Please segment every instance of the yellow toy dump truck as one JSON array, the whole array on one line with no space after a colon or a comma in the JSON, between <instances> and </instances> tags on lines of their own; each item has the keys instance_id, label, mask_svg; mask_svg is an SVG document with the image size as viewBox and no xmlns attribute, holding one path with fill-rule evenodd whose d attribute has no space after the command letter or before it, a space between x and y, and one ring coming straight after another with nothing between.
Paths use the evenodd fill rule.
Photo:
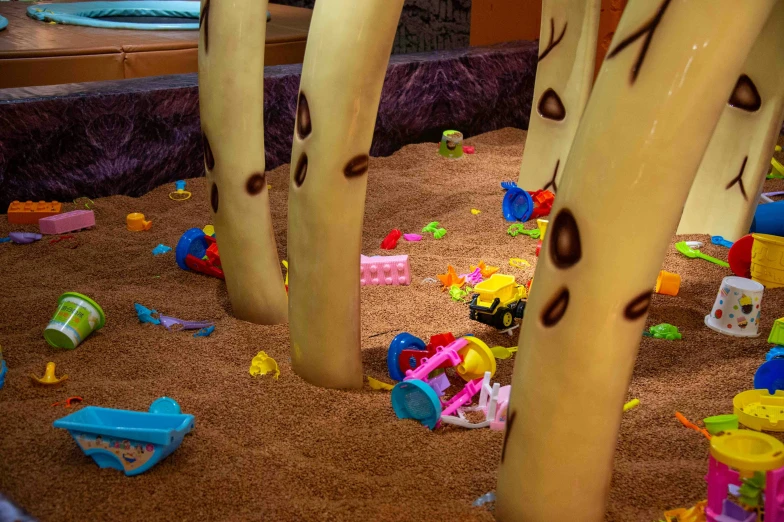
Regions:
<instances>
[{"instance_id":1,"label":"yellow toy dump truck","mask_svg":"<svg viewBox=\"0 0 784 522\"><path fill-rule=\"evenodd\" d=\"M515 317L523 318L527 295L525 287L521 285L516 285L515 276L495 273L487 280L481 282L474 287L475 293L469 306L469 318L499 329L507 329L513 326Z\"/></svg>"}]
</instances>

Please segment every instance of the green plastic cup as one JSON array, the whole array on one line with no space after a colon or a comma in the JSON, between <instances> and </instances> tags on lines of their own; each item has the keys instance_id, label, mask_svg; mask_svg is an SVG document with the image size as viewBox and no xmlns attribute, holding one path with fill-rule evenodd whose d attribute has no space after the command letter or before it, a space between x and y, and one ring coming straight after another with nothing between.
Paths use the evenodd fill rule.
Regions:
<instances>
[{"instance_id":1,"label":"green plastic cup","mask_svg":"<svg viewBox=\"0 0 784 522\"><path fill-rule=\"evenodd\" d=\"M43 333L44 337L50 346L57 348L74 349L93 332L103 327L105 323L105 316L103 311L97 303L88 297L74 292L66 292L59 297L57 310Z\"/></svg>"},{"instance_id":2,"label":"green plastic cup","mask_svg":"<svg viewBox=\"0 0 784 522\"><path fill-rule=\"evenodd\" d=\"M463 147L462 143L463 139L463 134L458 131L452 130L447 130L443 132L439 150L439 154L444 157L454 159L459 158L463 156Z\"/></svg>"},{"instance_id":3,"label":"green plastic cup","mask_svg":"<svg viewBox=\"0 0 784 522\"><path fill-rule=\"evenodd\" d=\"M703 421L706 429L711 435L715 435L720 432L728 430L739 429L739 423L737 415L733 414L724 414L722 415L712 416L704 419Z\"/></svg>"}]
</instances>

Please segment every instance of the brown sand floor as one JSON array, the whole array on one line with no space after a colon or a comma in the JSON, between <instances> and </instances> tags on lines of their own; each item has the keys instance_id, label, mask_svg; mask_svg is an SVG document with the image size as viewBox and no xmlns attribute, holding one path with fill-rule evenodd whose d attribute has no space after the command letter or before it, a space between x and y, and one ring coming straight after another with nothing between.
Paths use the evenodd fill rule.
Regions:
<instances>
[{"instance_id":1,"label":"brown sand floor","mask_svg":"<svg viewBox=\"0 0 784 522\"><path fill-rule=\"evenodd\" d=\"M210 222L204 178L187 181L194 199L176 204L168 199L169 185L137 199L117 196L95 201L97 228L78 233L76 241L51 244L47 239L28 246L1 244L0 340L10 371L0 395L0 490L42 520L493 520L488 509L470 507L475 498L494 489L503 433L449 428L432 433L413 421L396 420L386 392L322 390L304 383L290 369L287 326L259 326L232 319L223 282L178 269L172 253L154 258L149 251L160 242L173 247L184 230ZM481 258L526 281L534 271L509 268L507 259L518 256L534 262L535 241L524 236L510 237L500 213L500 180L516 179L525 132L508 128L468 140L479 152L454 163L438 158L434 144L411 145L388 158L372 158L363 238L365 254L380 254L379 242L394 227L413 233L435 219L449 230L444 240L400 244L394 254L411 254L412 286L362 288L362 347L366 374L388 381L385 359L387 344L401 330L425 337L443 331L472 332L492 346L517 344L504 335L468 319L466 306L452 301L434 285L420 282L444 271L449 262L464 272ZM628 397L638 397L643 405L624 415L617 452L607 520L655 520L664 509L690 505L705 497L707 442L674 421L675 409L694 419L731 411L732 395L751 387L753 373L765 358L767 332L784 307L784 290L766 290L762 325L763 337L738 341L710 331L702 325L726 270L706 262L683 258L671 248L662 267L684 276L679 297L655 296L647 325L668 322L678 325L686 338L679 342L643 339ZM196 417L196 427L172 456L142 475L129 478L114 470L101 470L79 450L67 432L52 428L51 423L69 411L50 404L74 395L84 396L85 404L144 411L157 396L171 396ZM107 326L72 352L52 350L41 335L63 291L84 292L101 304L108 316ZM210 338L196 338L138 322L133 307L135 301L177 318L215 320L218 327ZM272 207L281 259L286 247L287 165L269 172ZM249 377L250 359L263 349L281 364L280 380ZM41 372L50 359L71 379L58 389L35 387L26 375ZM132 234L123 228L126 213L140 211L155 222L150 232ZM495 381L509 384L514 359L499 362ZM724 259L727 250L708 244L703 251ZM12 229L1 219L0 238ZM781 190L783 185L769 182L769 190Z\"/></svg>"}]
</instances>

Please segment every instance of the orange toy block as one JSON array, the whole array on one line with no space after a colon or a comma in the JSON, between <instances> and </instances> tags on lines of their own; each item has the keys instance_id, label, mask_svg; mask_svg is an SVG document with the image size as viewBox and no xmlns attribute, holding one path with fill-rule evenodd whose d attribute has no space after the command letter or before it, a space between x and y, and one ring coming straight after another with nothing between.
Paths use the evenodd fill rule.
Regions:
<instances>
[{"instance_id":1,"label":"orange toy block","mask_svg":"<svg viewBox=\"0 0 784 522\"><path fill-rule=\"evenodd\" d=\"M8 222L12 224L37 224L39 219L59 214L61 213L62 207L61 203L55 201L49 202L42 201L36 202L28 201L23 203L18 201L13 201L8 208Z\"/></svg>"}]
</instances>

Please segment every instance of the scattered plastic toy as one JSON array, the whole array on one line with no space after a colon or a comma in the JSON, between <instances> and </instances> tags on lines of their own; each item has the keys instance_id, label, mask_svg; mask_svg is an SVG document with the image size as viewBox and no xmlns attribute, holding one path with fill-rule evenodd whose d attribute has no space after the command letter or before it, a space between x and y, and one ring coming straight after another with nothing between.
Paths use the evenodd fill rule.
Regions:
<instances>
[{"instance_id":1,"label":"scattered plastic toy","mask_svg":"<svg viewBox=\"0 0 784 522\"><path fill-rule=\"evenodd\" d=\"M215 230L213 225L207 225L201 230L203 231L205 235L211 236L215 236Z\"/></svg>"},{"instance_id":2,"label":"scattered plastic toy","mask_svg":"<svg viewBox=\"0 0 784 522\"><path fill-rule=\"evenodd\" d=\"M143 473L168 456L178 448L186 434L193 429L195 419L193 415L181 413L180 406L173 399L162 397L152 403L148 412L143 412L88 406L55 421L54 427L68 430L78 446L102 468L113 468L124 472L127 477Z\"/></svg>"},{"instance_id":3,"label":"scattered plastic toy","mask_svg":"<svg viewBox=\"0 0 784 522\"><path fill-rule=\"evenodd\" d=\"M521 222L516 224L510 225L507 230L507 234L513 237L515 237L520 234L528 235L530 237L534 239L538 239L540 237L541 233L540 229L526 230Z\"/></svg>"},{"instance_id":4,"label":"scattered plastic toy","mask_svg":"<svg viewBox=\"0 0 784 522\"><path fill-rule=\"evenodd\" d=\"M737 415L731 414L725 414L708 417L702 420L708 433L713 436L722 431L733 429L738 429L739 423Z\"/></svg>"},{"instance_id":5,"label":"scattered plastic toy","mask_svg":"<svg viewBox=\"0 0 784 522\"><path fill-rule=\"evenodd\" d=\"M442 414L440 422L459 426L464 428L473 429L488 427L493 430L503 430L506 423L506 412L508 405L511 385L501 387L499 383L490 384L491 376L489 371L484 374L480 392L480 396L477 407L460 407L456 409L457 416ZM469 422L465 417L465 412L476 412L481 410L486 420L476 423Z\"/></svg>"},{"instance_id":6,"label":"scattered plastic toy","mask_svg":"<svg viewBox=\"0 0 784 522\"><path fill-rule=\"evenodd\" d=\"M733 244L734 243L725 239L721 236L712 236L711 239L712 244L722 246L727 248L731 248Z\"/></svg>"},{"instance_id":7,"label":"scattered plastic toy","mask_svg":"<svg viewBox=\"0 0 784 522\"><path fill-rule=\"evenodd\" d=\"M46 385L56 385L68 379L68 375L64 375L59 378L56 377L56 364L53 362L48 362L46 365L45 372L43 377L39 377L34 374L30 374L31 378L41 384Z\"/></svg>"},{"instance_id":8,"label":"scattered plastic toy","mask_svg":"<svg viewBox=\"0 0 784 522\"><path fill-rule=\"evenodd\" d=\"M784 318L779 318L774 321L771 331L768 338L768 342L774 344L784 347Z\"/></svg>"},{"instance_id":9,"label":"scattered plastic toy","mask_svg":"<svg viewBox=\"0 0 784 522\"><path fill-rule=\"evenodd\" d=\"M678 295L681 281L680 274L668 272L662 269L659 273L654 290L657 294L676 296Z\"/></svg>"},{"instance_id":10,"label":"scattered plastic toy","mask_svg":"<svg viewBox=\"0 0 784 522\"><path fill-rule=\"evenodd\" d=\"M157 310L151 310L138 303L134 303L134 305L138 318L141 323L148 323L156 325L160 325L161 321L155 316L158 315Z\"/></svg>"},{"instance_id":11,"label":"scattered plastic toy","mask_svg":"<svg viewBox=\"0 0 784 522\"><path fill-rule=\"evenodd\" d=\"M394 385L388 384L367 375L368 382L371 389L377 390L390 391L393 389Z\"/></svg>"},{"instance_id":12,"label":"scattered plastic toy","mask_svg":"<svg viewBox=\"0 0 784 522\"><path fill-rule=\"evenodd\" d=\"M211 335L215 329L215 325L211 325L213 326L206 327L199 330L192 336L194 337L207 337Z\"/></svg>"},{"instance_id":13,"label":"scattered plastic toy","mask_svg":"<svg viewBox=\"0 0 784 522\"><path fill-rule=\"evenodd\" d=\"M769 361L773 359L779 358L784 359L784 346L773 346L766 354L766 361Z\"/></svg>"},{"instance_id":14,"label":"scattered plastic toy","mask_svg":"<svg viewBox=\"0 0 784 522\"><path fill-rule=\"evenodd\" d=\"M540 231L540 239L544 241L546 231L549 224L549 220L541 219L537 219L537 226Z\"/></svg>"},{"instance_id":15,"label":"scattered plastic toy","mask_svg":"<svg viewBox=\"0 0 784 522\"><path fill-rule=\"evenodd\" d=\"M675 415L676 419L683 424L683 426L687 428L692 429L706 437L709 440L711 440L711 436L708 431L692 423L682 414L680 412L676 412Z\"/></svg>"},{"instance_id":16,"label":"scattered plastic toy","mask_svg":"<svg viewBox=\"0 0 784 522\"><path fill-rule=\"evenodd\" d=\"M471 287L466 286L466 289L462 289L456 284L452 284L449 289L449 293L452 300L460 302L465 302L465 298L469 295L471 291Z\"/></svg>"},{"instance_id":17,"label":"scattered plastic toy","mask_svg":"<svg viewBox=\"0 0 784 522\"><path fill-rule=\"evenodd\" d=\"M765 177L768 179L784 179L784 166L774 158L772 156L771 161L772 171ZM777 145L774 150L777 152L779 152L783 149Z\"/></svg>"},{"instance_id":18,"label":"scattered plastic toy","mask_svg":"<svg viewBox=\"0 0 784 522\"><path fill-rule=\"evenodd\" d=\"M153 249L152 250L152 254L156 256L159 255L165 254L171 251L173 249L172 248L162 244L160 244Z\"/></svg>"},{"instance_id":19,"label":"scattered plastic toy","mask_svg":"<svg viewBox=\"0 0 784 522\"><path fill-rule=\"evenodd\" d=\"M640 403L639 399L635 398L631 400L624 404L623 408L623 412L626 412L639 406L641 404Z\"/></svg>"},{"instance_id":20,"label":"scattered plastic toy","mask_svg":"<svg viewBox=\"0 0 784 522\"><path fill-rule=\"evenodd\" d=\"M425 284L438 283L439 281L434 278L430 277L429 277L422 279L421 283Z\"/></svg>"},{"instance_id":21,"label":"scattered plastic toy","mask_svg":"<svg viewBox=\"0 0 784 522\"><path fill-rule=\"evenodd\" d=\"M95 226L95 216L93 210L76 210L65 213L43 218L38 221L40 232L47 235L57 235L89 228Z\"/></svg>"},{"instance_id":22,"label":"scattered plastic toy","mask_svg":"<svg viewBox=\"0 0 784 522\"><path fill-rule=\"evenodd\" d=\"M0 238L0 244L13 241L12 240L11 237L2 237L4 238Z\"/></svg>"},{"instance_id":23,"label":"scattered plastic toy","mask_svg":"<svg viewBox=\"0 0 784 522\"><path fill-rule=\"evenodd\" d=\"M439 148L439 154L445 158L456 159L462 157L463 153L463 135L461 132L453 130L447 130L443 132Z\"/></svg>"},{"instance_id":24,"label":"scattered plastic toy","mask_svg":"<svg viewBox=\"0 0 784 522\"><path fill-rule=\"evenodd\" d=\"M477 215L481 213L481 210L473 208L470 210L473 215Z\"/></svg>"},{"instance_id":25,"label":"scattered plastic toy","mask_svg":"<svg viewBox=\"0 0 784 522\"><path fill-rule=\"evenodd\" d=\"M767 389L769 393L774 394L776 390L784 390L784 359L779 359L775 358L765 362L756 370L753 381L754 389Z\"/></svg>"},{"instance_id":26,"label":"scattered plastic toy","mask_svg":"<svg viewBox=\"0 0 784 522\"><path fill-rule=\"evenodd\" d=\"M85 197L81 197L73 200L73 204L79 205L84 204L85 209L90 209L94 207L95 205L94 201L89 198ZM87 200L85 201L82 200Z\"/></svg>"},{"instance_id":27,"label":"scattered plastic toy","mask_svg":"<svg viewBox=\"0 0 784 522\"><path fill-rule=\"evenodd\" d=\"M49 345L56 348L74 349L93 332L99 330L105 325L106 319L105 315L98 303L86 296L75 292L67 292L58 297L58 308L42 334Z\"/></svg>"},{"instance_id":28,"label":"scattered plastic toy","mask_svg":"<svg viewBox=\"0 0 784 522\"><path fill-rule=\"evenodd\" d=\"M699 501L692 508L680 508L669 510L664 512L664 522L705 522L705 508L707 504L707 500Z\"/></svg>"},{"instance_id":29,"label":"scattered plastic toy","mask_svg":"<svg viewBox=\"0 0 784 522\"><path fill-rule=\"evenodd\" d=\"M703 253L700 251L692 248L687 245L686 242L681 241L681 242L676 243L675 248L682 254L689 258L700 258L723 267L729 268L729 264L723 261Z\"/></svg>"},{"instance_id":30,"label":"scattered plastic toy","mask_svg":"<svg viewBox=\"0 0 784 522\"><path fill-rule=\"evenodd\" d=\"M72 407L74 404L83 402L83 398L79 396L68 397L65 401L59 401L52 404L53 407L63 405L65 409Z\"/></svg>"},{"instance_id":31,"label":"scattered plastic toy","mask_svg":"<svg viewBox=\"0 0 784 522\"><path fill-rule=\"evenodd\" d=\"M191 198L191 192L185 190L186 184L185 180L179 180L175 182L175 191L170 193L169 194L169 198L175 201L183 201L187 200Z\"/></svg>"},{"instance_id":32,"label":"scattered plastic toy","mask_svg":"<svg viewBox=\"0 0 784 522\"><path fill-rule=\"evenodd\" d=\"M673 340L682 340L682 335L679 331L678 327L667 323L662 323L650 327L648 332L643 333L644 336L651 337L658 339Z\"/></svg>"},{"instance_id":33,"label":"scattered plastic toy","mask_svg":"<svg viewBox=\"0 0 784 522\"><path fill-rule=\"evenodd\" d=\"M752 234L748 234L735 241L728 253L728 261L731 269L734 274L740 277L751 278L751 267L752 251L754 239Z\"/></svg>"},{"instance_id":34,"label":"scattered plastic toy","mask_svg":"<svg viewBox=\"0 0 784 522\"><path fill-rule=\"evenodd\" d=\"M534 219L546 216L550 214L554 202L555 194L548 190L540 190L529 192L531 196L534 204L534 209L530 217ZM541 235L545 235L543 231Z\"/></svg>"},{"instance_id":35,"label":"scattered plastic toy","mask_svg":"<svg viewBox=\"0 0 784 522\"><path fill-rule=\"evenodd\" d=\"M520 258L510 258L509 261L509 265L513 267L520 268L530 267L531 266L529 262L524 259Z\"/></svg>"},{"instance_id":36,"label":"scattered plastic toy","mask_svg":"<svg viewBox=\"0 0 784 522\"><path fill-rule=\"evenodd\" d=\"M474 285L480 282L484 279L479 268L474 268L473 271L466 274L461 274L460 277L464 277L467 283Z\"/></svg>"},{"instance_id":37,"label":"scattered plastic toy","mask_svg":"<svg viewBox=\"0 0 784 522\"><path fill-rule=\"evenodd\" d=\"M733 399L733 413L738 416L739 422L750 429L758 431L784 431L784 390L778 390L772 395L766 390L750 389L735 395Z\"/></svg>"},{"instance_id":38,"label":"scattered plastic toy","mask_svg":"<svg viewBox=\"0 0 784 522\"><path fill-rule=\"evenodd\" d=\"M17 244L29 244L42 239L42 235L37 233L23 232L10 232L9 236L12 241Z\"/></svg>"},{"instance_id":39,"label":"scattered plastic toy","mask_svg":"<svg viewBox=\"0 0 784 522\"><path fill-rule=\"evenodd\" d=\"M502 212L506 221L514 222L519 221L524 222L531 218L534 210L534 202L532 196L526 191L518 187L516 183L512 181L506 181L501 183L501 187L506 191L502 203Z\"/></svg>"},{"instance_id":40,"label":"scattered plastic toy","mask_svg":"<svg viewBox=\"0 0 784 522\"><path fill-rule=\"evenodd\" d=\"M49 202L41 201L37 202L27 201L23 203L19 201L14 201L9 204L7 212L7 219L9 224L37 224L41 218L43 218L59 214L62 210L62 204L56 201Z\"/></svg>"},{"instance_id":41,"label":"scattered plastic toy","mask_svg":"<svg viewBox=\"0 0 784 522\"><path fill-rule=\"evenodd\" d=\"M438 239L437 240L442 238L446 235L447 231L445 228L441 227L442 228L439 228L433 233L434 239Z\"/></svg>"},{"instance_id":42,"label":"scattered plastic toy","mask_svg":"<svg viewBox=\"0 0 784 522\"><path fill-rule=\"evenodd\" d=\"M276 380L279 378L280 372L277 362L266 354L264 351L260 351L252 360L249 372L251 376L264 375L268 373L273 373Z\"/></svg>"},{"instance_id":43,"label":"scattered plastic toy","mask_svg":"<svg viewBox=\"0 0 784 522\"><path fill-rule=\"evenodd\" d=\"M475 500L472 504L473 507L481 507L486 504L495 502L496 498L495 492L490 492L481 496Z\"/></svg>"},{"instance_id":44,"label":"scattered plastic toy","mask_svg":"<svg viewBox=\"0 0 784 522\"><path fill-rule=\"evenodd\" d=\"M474 271L479 270L483 278L486 279L490 278L493 274L497 273L500 267L491 266L487 265L484 261L480 260L476 266L472 265L470 266L470 270Z\"/></svg>"},{"instance_id":45,"label":"scattered plastic toy","mask_svg":"<svg viewBox=\"0 0 784 522\"><path fill-rule=\"evenodd\" d=\"M475 152L475 146L465 145L463 147L463 152L466 154L474 154Z\"/></svg>"},{"instance_id":46,"label":"scattered plastic toy","mask_svg":"<svg viewBox=\"0 0 784 522\"><path fill-rule=\"evenodd\" d=\"M59 243L63 241L70 240L75 238L75 236L71 235L63 235L61 236L53 239L49 241L49 244L55 244Z\"/></svg>"},{"instance_id":47,"label":"scattered plastic toy","mask_svg":"<svg viewBox=\"0 0 784 522\"><path fill-rule=\"evenodd\" d=\"M438 280L442 283L444 291L450 288L454 285L461 287L465 284L465 278L458 276L453 266L452 265L448 265L447 273L437 275Z\"/></svg>"},{"instance_id":48,"label":"scattered plastic toy","mask_svg":"<svg viewBox=\"0 0 784 522\"><path fill-rule=\"evenodd\" d=\"M765 287L760 283L753 280L735 276L728 276L723 279L711 310L704 318L705 325L712 330L727 335L738 337L759 337L759 322L762 311L761 306Z\"/></svg>"},{"instance_id":49,"label":"scattered plastic toy","mask_svg":"<svg viewBox=\"0 0 784 522\"><path fill-rule=\"evenodd\" d=\"M2 355L2 350L0 346L0 389L2 389L4 385L6 375L8 370L6 362Z\"/></svg>"},{"instance_id":50,"label":"scattered plastic toy","mask_svg":"<svg viewBox=\"0 0 784 522\"><path fill-rule=\"evenodd\" d=\"M390 250L396 248L398 240L402 237L402 232L398 229L393 229L385 238L381 243L380 248L387 250Z\"/></svg>"},{"instance_id":51,"label":"scattered plastic toy","mask_svg":"<svg viewBox=\"0 0 784 522\"><path fill-rule=\"evenodd\" d=\"M525 287L521 285L516 285L515 276L495 273L488 279L474 287L475 294L469 306L469 318L501 330L507 329L513 326L514 318L522 318L525 310L527 294Z\"/></svg>"},{"instance_id":52,"label":"scattered plastic toy","mask_svg":"<svg viewBox=\"0 0 784 522\"><path fill-rule=\"evenodd\" d=\"M129 213L126 218L126 226L127 230L136 232L149 230L152 225L152 221L146 221L144 214L138 213Z\"/></svg>"},{"instance_id":53,"label":"scattered plastic toy","mask_svg":"<svg viewBox=\"0 0 784 522\"><path fill-rule=\"evenodd\" d=\"M179 325L181 330L198 330L209 327L214 325L214 323L209 321L189 321L163 315L159 315L160 322L167 330L171 330L171 326Z\"/></svg>"},{"instance_id":54,"label":"scattered plastic toy","mask_svg":"<svg viewBox=\"0 0 784 522\"><path fill-rule=\"evenodd\" d=\"M217 243L214 236L208 235L200 229L196 228L191 228L183 234L179 240L175 250L175 256L177 264L184 270L191 270L221 279L225 279L221 266Z\"/></svg>"},{"instance_id":55,"label":"scattered plastic toy","mask_svg":"<svg viewBox=\"0 0 784 522\"><path fill-rule=\"evenodd\" d=\"M410 274L409 255L389 256L374 256L370 257L361 255L360 272L360 283L362 286L387 285L397 286L410 284L411 278ZM286 286L288 283L288 272L286 278Z\"/></svg>"},{"instance_id":56,"label":"scattered plastic toy","mask_svg":"<svg viewBox=\"0 0 784 522\"><path fill-rule=\"evenodd\" d=\"M404 234L403 237L406 241L411 242L417 242L422 240L423 236L419 234L410 233L408 234Z\"/></svg>"},{"instance_id":57,"label":"scattered plastic toy","mask_svg":"<svg viewBox=\"0 0 784 522\"><path fill-rule=\"evenodd\" d=\"M429 223L422 229L422 233L434 233L438 230L439 222L435 221Z\"/></svg>"},{"instance_id":58,"label":"scattered plastic toy","mask_svg":"<svg viewBox=\"0 0 784 522\"><path fill-rule=\"evenodd\" d=\"M509 347L497 346L493 346L491 350L495 358L503 360L510 358L512 355L518 351L518 346Z\"/></svg>"},{"instance_id":59,"label":"scattered plastic toy","mask_svg":"<svg viewBox=\"0 0 784 522\"><path fill-rule=\"evenodd\" d=\"M285 269L286 271L284 282L285 287L287 292L288 292L288 280L289 266L287 260L282 260L281 263Z\"/></svg>"}]
</instances>

